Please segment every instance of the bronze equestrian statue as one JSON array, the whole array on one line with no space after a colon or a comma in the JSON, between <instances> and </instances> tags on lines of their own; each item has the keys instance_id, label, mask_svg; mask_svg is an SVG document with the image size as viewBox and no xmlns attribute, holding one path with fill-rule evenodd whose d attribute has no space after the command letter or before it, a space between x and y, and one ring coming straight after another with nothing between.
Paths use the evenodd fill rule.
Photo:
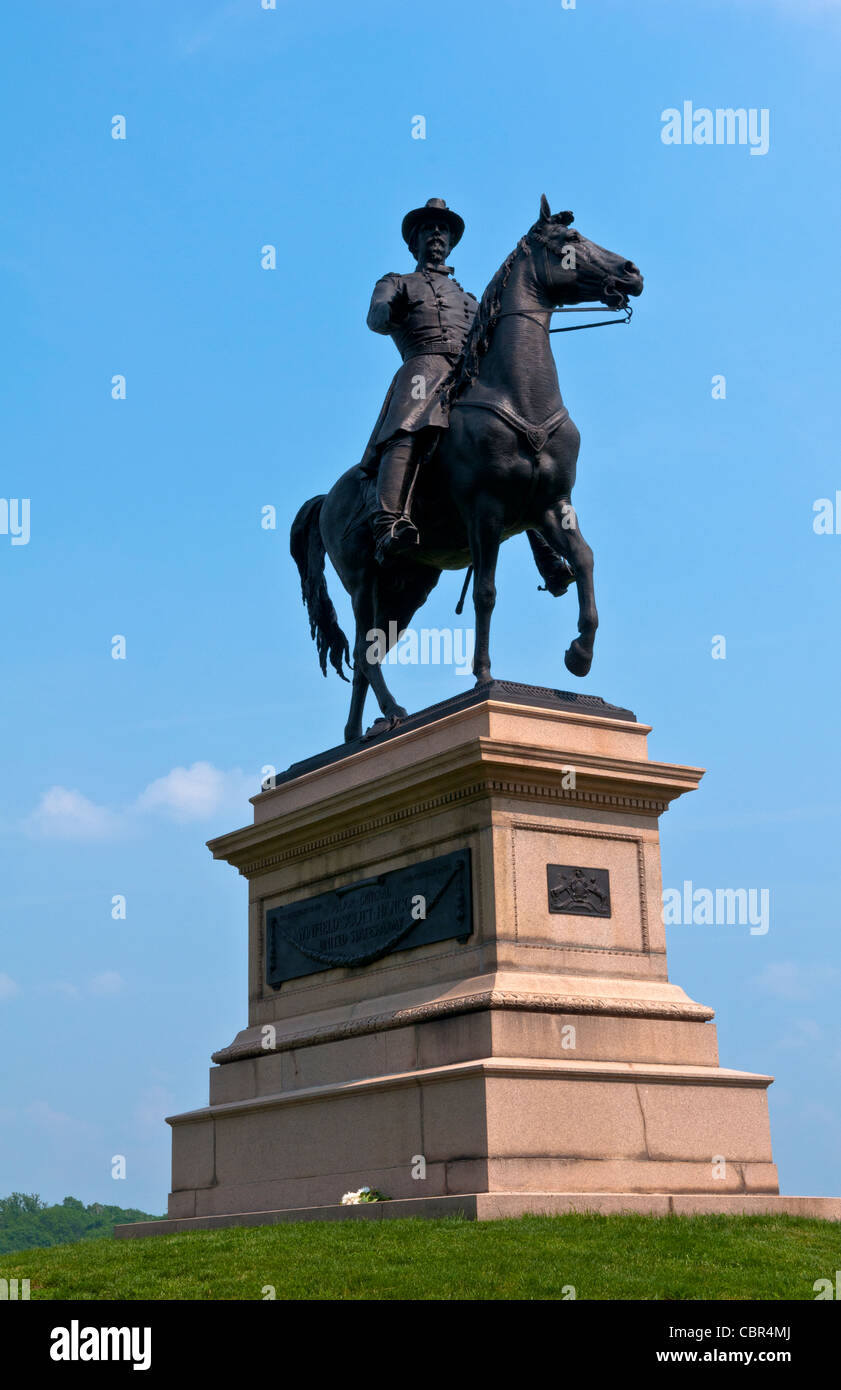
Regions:
<instances>
[{"instance_id":1,"label":"bronze equestrian statue","mask_svg":"<svg viewBox=\"0 0 841 1390\"><path fill-rule=\"evenodd\" d=\"M441 571L472 566L476 637L473 669L477 683L490 680L489 627L495 600L495 572L500 542L525 530L547 591L560 597L574 581L579 595L578 635L564 654L566 669L583 678L590 669L598 620L593 584L593 554L580 532L571 500L581 437L562 401L549 335L550 314L562 307L598 302L618 310L643 291L643 279L635 264L587 240L572 228L573 213L552 214L544 195L539 216L488 284L451 371L442 328L457 336L448 293L440 318L441 333L424 359L437 384L435 406L413 413L390 409L406 368L426 385L425 372L412 372L414 357L404 359L362 462L345 472L328 494L312 498L300 509L292 525L290 543L323 673L328 661L344 679L343 662L353 666L352 696L344 738L360 739L366 691L372 687L384 719L377 728L408 717L386 685L371 632L402 633L437 582ZM420 268L407 277L393 276L396 319L392 321L391 287L374 293L372 326L395 337L403 351L416 339L411 316L419 314L421 345L429 323L429 296L413 290L426 270L434 285L452 285L445 262L454 227L441 200L431 200L432 220L418 220L408 231L435 230L435 238L412 238ZM351 598L356 628L352 661L324 580L325 551ZM381 471L387 465L379 489L371 470Z\"/></svg>"}]
</instances>

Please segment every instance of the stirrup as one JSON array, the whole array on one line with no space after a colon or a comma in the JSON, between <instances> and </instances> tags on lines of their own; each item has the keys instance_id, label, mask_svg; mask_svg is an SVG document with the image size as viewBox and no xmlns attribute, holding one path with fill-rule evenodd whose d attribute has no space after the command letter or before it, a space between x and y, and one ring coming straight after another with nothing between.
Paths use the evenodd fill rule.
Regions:
<instances>
[{"instance_id":1,"label":"stirrup","mask_svg":"<svg viewBox=\"0 0 841 1390\"><path fill-rule=\"evenodd\" d=\"M419 534L413 523L407 517L401 517L393 525L390 532L380 537L377 543L375 557L378 563L383 564L395 557L406 553L419 544Z\"/></svg>"}]
</instances>

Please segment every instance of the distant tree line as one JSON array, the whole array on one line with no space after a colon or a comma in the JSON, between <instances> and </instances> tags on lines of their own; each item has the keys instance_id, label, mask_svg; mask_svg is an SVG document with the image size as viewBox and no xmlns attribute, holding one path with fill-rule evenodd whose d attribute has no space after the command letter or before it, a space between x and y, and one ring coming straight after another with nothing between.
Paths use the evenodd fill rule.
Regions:
<instances>
[{"instance_id":1,"label":"distant tree line","mask_svg":"<svg viewBox=\"0 0 841 1390\"><path fill-rule=\"evenodd\" d=\"M95 1203L86 1206L78 1199L67 1195L61 1204L48 1205L37 1194L15 1193L0 1199L0 1254L36 1247L44 1247L112 1236L114 1224L159 1219L136 1209L124 1209L118 1206Z\"/></svg>"}]
</instances>

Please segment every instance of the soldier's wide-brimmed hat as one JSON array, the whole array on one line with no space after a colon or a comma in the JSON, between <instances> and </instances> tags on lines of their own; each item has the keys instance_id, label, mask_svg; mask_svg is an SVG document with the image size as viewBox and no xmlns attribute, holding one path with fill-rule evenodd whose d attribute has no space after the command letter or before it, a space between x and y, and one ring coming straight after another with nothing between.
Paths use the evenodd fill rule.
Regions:
<instances>
[{"instance_id":1,"label":"soldier's wide-brimmed hat","mask_svg":"<svg viewBox=\"0 0 841 1390\"><path fill-rule=\"evenodd\" d=\"M450 232L451 249L456 245L463 235L465 228L464 220L456 213L448 208L444 200L439 198L430 198L423 207L412 209L403 219L401 230L405 243L410 244L413 235L418 226L432 218L445 220L449 226Z\"/></svg>"}]
</instances>

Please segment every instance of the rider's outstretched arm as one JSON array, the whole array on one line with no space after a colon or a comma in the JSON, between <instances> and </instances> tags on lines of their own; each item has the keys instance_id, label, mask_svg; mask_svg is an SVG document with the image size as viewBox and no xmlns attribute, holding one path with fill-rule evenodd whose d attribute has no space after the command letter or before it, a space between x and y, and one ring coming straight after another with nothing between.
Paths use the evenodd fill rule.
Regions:
<instances>
[{"instance_id":1,"label":"rider's outstretched arm","mask_svg":"<svg viewBox=\"0 0 841 1390\"><path fill-rule=\"evenodd\" d=\"M367 318L367 325L373 331L387 335L399 318L399 308L406 296L406 288L401 276L396 273L388 273L376 283L372 296Z\"/></svg>"}]
</instances>

